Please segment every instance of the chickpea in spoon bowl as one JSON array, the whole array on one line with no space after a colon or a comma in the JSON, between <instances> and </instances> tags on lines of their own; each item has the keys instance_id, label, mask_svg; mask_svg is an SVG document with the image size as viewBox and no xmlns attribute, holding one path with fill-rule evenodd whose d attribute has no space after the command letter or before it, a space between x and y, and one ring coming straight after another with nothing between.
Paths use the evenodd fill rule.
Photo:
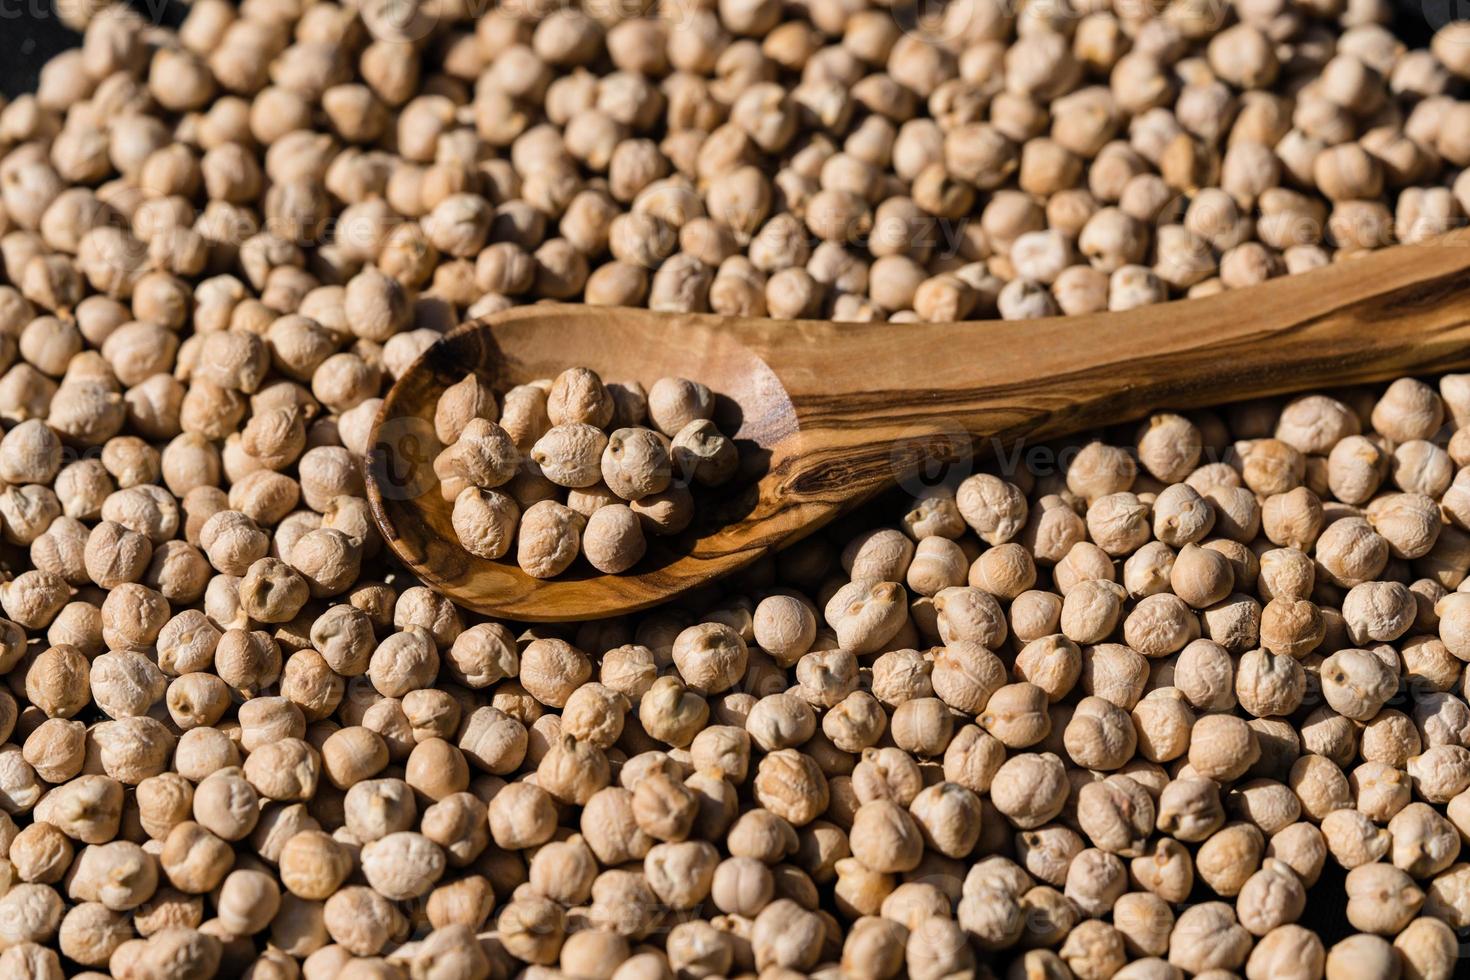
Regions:
<instances>
[{"instance_id":1,"label":"chickpea in spoon bowl","mask_svg":"<svg viewBox=\"0 0 1470 980\"><path fill-rule=\"evenodd\" d=\"M579 591L594 580L634 609L657 600L638 582L690 557L694 542L739 523L752 509L766 453L790 428L779 416L749 417L743 409L762 391L781 392L773 378L746 377L734 391L693 378L727 376L709 369L710 363L727 363L737 347L710 334L690 335L659 357L642 348L595 315L568 318L567 349L588 365L567 367L561 350L544 360L502 358L491 333L470 327L451 335L427 353L405 386L395 386L380 411L370 469L373 506L404 556L441 586L470 589L482 606L514 604L521 619L540 620L574 614ZM755 557L702 551L696 560L710 563L709 577ZM636 357L620 356L620 345Z\"/></svg>"}]
</instances>

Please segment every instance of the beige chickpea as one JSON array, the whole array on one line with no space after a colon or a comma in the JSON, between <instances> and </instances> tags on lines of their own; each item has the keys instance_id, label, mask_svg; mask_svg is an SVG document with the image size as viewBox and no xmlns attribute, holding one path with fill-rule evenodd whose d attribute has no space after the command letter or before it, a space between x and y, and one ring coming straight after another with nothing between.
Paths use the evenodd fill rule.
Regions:
<instances>
[{"instance_id":1,"label":"beige chickpea","mask_svg":"<svg viewBox=\"0 0 1470 980\"><path fill-rule=\"evenodd\" d=\"M1381 761L1401 767L1406 765L1409 758L1421 750L1423 743L1417 727L1407 715L1392 709L1384 709L1363 727L1359 751L1366 761Z\"/></svg>"},{"instance_id":2,"label":"beige chickpea","mask_svg":"<svg viewBox=\"0 0 1470 980\"><path fill-rule=\"evenodd\" d=\"M633 567L642 559L646 546L641 523L638 516L629 508L619 503L597 509L587 520L582 534L582 550L589 563L598 570L608 574L619 574Z\"/></svg>"},{"instance_id":3,"label":"beige chickpea","mask_svg":"<svg viewBox=\"0 0 1470 980\"><path fill-rule=\"evenodd\" d=\"M1125 866L1118 856L1093 848L1087 848L1077 854L1068 868L1064 892L1086 915L1095 916L1107 913L1126 889L1127 879Z\"/></svg>"},{"instance_id":4,"label":"beige chickpea","mask_svg":"<svg viewBox=\"0 0 1470 980\"><path fill-rule=\"evenodd\" d=\"M381 772L389 762L388 746L377 732L361 726L348 726L333 732L321 746L322 772L332 784L344 790Z\"/></svg>"},{"instance_id":5,"label":"beige chickpea","mask_svg":"<svg viewBox=\"0 0 1470 980\"><path fill-rule=\"evenodd\" d=\"M451 520L459 542L467 551L481 558L496 559L507 555L515 539L521 510L514 499L497 491L474 486L466 486L455 499Z\"/></svg>"},{"instance_id":6,"label":"beige chickpea","mask_svg":"<svg viewBox=\"0 0 1470 980\"><path fill-rule=\"evenodd\" d=\"M84 459L65 465L56 473L54 488L62 505L64 515L81 520L94 520L99 517L103 502L115 488L109 475L98 459Z\"/></svg>"},{"instance_id":7,"label":"beige chickpea","mask_svg":"<svg viewBox=\"0 0 1470 980\"><path fill-rule=\"evenodd\" d=\"M458 705L448 697L420 698L440 692L414 691L405 697L403 705L415 742L405 763L405 779L413 789L423 796L436 801L467 789L470 778L468 761L462 751L447 740L454 732L458 722Z\"/></svg>"},{"instance_id":8,"label":"beige chickpea","mask_svg":"<svg viewBox=\"0 0 1470 980\"><path fill-rule=\"evenodd\" d=\"M1263 651L1250 651L1243 655L1237 665L1236 682L1237 702L1252 716L1260 718L1290 714L1299 707L1304 696L1306 684L1305 672L1291 656Z\"/></svg>"},{"instance_id":9,"label":"beige chickpea","mask_svg":"<svg viewBox=\"0 0 1470 980\"><path fill-rule=\"evenodd\" d=\"M45 423L38 420L23 422L7 433L0 444L0 473L9 483L32 483L49 484L56 475L62 463L62 446L56 434Z\"/></svg>"},{"instance_id":10,"label":"beige chickpea","mask_svg":"<svg viewBox=\"0 0 1470 980\"><path fill-rule=\"evenodd\" d=\"M1282 861L1292 868L1307 886L1315 884L1327 855L1324 833L1311 823L1297 822L1276 832L1268 841L1267 855Z\"/></svg>"},{"instance_id":11,"label":"beige chickpea","mask_svg":"<svg viewBox=\"0 0 1470 980\"><path fill-rule=\"evenodd\" d=\"M1467 763L1470 759L1466 750L1457 745L1436 745L1408 759L1407 770L1414 783L1415 792L1430 802L1446 802L1463 790L1461 783L1465 782Z\"/></svg>"},{"instance_id":12,"label":"beige chickpea","mask_svg":"<svg viewBox=\"0 0 1470 980\"><path fill-rule=\"evenodd\" d=\"M1262 530L1273 543L1302 550L1310 550L1320 533L1323 522L1323 512L1321 502L1314 493L1305 487L1300 486L1286 492L1275 494L1267 498L1261 510Z\"/></svg>"},{"instance_id":13,"label":"beige chickpea","mask_svg":"<svg viewBox=\"0 0 1470 980\"><path fill-rule=\"evenodd\" d=\"M1024 496L1016 486L989 475L978 475L969 478L961 484L956 493L956 502L963 518L987 544L996 545L1003 544L1017 535L1027 518L1027 508Z\"/></svg>"},{"instance_id":14,"label":"beige chickpea","mask_svg":"<svg viewBox=\"0 0 1470 980\"><path fill-rule=\"evenodd\" d=\"M586 423L574 422L555 425L537 441L530 455L549 480L563 487L586 487L600 479L600 459L607 442L606 434Z\"/></svg>"},{"instance_id":15,"label":"beige chickpea","mask_svg":"<svg viewBox=\"0 0 1470 980\"><path fill-rule=\"evenodd\" d=\"M502 486L512 479L521 463L521 456L509 432L491 420L476 417L467 420L458 440L435 461L435 470L442 477L453 476L470 485L491 489Z\"/></svg>"},{"instance_id":16,"label":"beige chickpea","mask_svg":"<svg viewBox=\"0 0 1470 980\"><path fill-rule=\"evenodd\" d=\"M1234 584L1234 577L1228 561L1220 553L1194 545L1186 545L1180 550L1170 573L1170 584L1176 595L1195 608L1204 608L1214 604L1228 595Z\"/></svg>"},{"instance_id":17,"label":"beige chickpea","mask_svg":"<svg viewBox=\"0 0 1470 980\"><path fill-rule=\"evenodd\" d=\"M1292 764L1289 784L1301 803L1302 812L1318 821L1334 810L1340 810L1351 805L1351 791L1341 769L1335 764L1320 755L1304 755Z\"/></svg>"},{"instance_id":18,"label":"beige chickpea","mask_svg":"<svg viewBox=\"0 0 1470 980\"><path fill-rule=\"evenodd\" d=\"M0 906L7 914L2 933L8 945L31 942L36 943L47 942L54 936L62 919L64 908L62 900L55 890L46 884L22 883L12 887L0 901Z\"/></svg>"},{"instance_id":19,"label":"beige chickpea","mask_svg":"<svg viewBox=\"0 0 1470 980\"><path fill-rule=\"evenodd\" d=\"M1017 748L1034 745L1046 738L1051 729L1051 719L1048 709L1049 699L1046 691L1030 683L1023 682L999 687L986 703L984 712L975 719L992 735L1008 746Z\"/></svg>"},{"instance_id":20,"label":"beige chickpea","mask_svg":"<svg viewBox=\"0 0 1470 980\"><path fill-rule=\"evenodd\" d=\"M731 857L720 863L715 870L711 888L711 897L716 906L725 912L753 917L772 900L774 893L774 880L767 866L754 858L746 857Z\"/></svg>"},{"instance_id":21,"label":"beige chickpea","mask_svg":"<svg viewBox=\"0 0 1470 980\"><path fill-rule=\"evenodd\" d=\"M862 759L854 769L851 778L853 793L858 800L891 799L903 805L909 804L922 787L922 773L913 757L895 747L869 749L862 754Z\"/></svg>"},{"instance_id":22,"label":"beige chickpea","mask_svg":"<svg viewBox=\"0 0 1470 980\"><path fill-rule=\"evenodd\" d=\"M1230 780L1238 778L1258 759L1260 750L1254 731L1241 719L1227 715L1206 715L1196 720L1190 739L1189 760L1191 767L1207 778Z\"/></svg>"},{"instance_id":23,"label":"beige chickpea","mask_svg":"<svg viewBox=\"0 0 1470 980\"><path fill-rule=\"evenodd\" d=\"M418 897L427 893L443 871L445 863L443 851L425 836L410 832L399 832L386 835L363 845L360 857L361 867L369 883L379 894L396 901Z\"/></svg>"},{"instance_id":24,"label":"beige chickpea","mask_svg":"<svg viewBox=\"0 0 1470 980\"><path fill-rule=\"evenodd\" d=\"M1388 468L1388 457L1382 448L1361 435L1351 434L1330 446L1328 461L1328 475L1330 488L1338 498L1349 503L1362 503L1368 500L1386 475Z\"/></svg>"},{"instance_id":25,"label":"beige chickpea","mask_svg":"<svg viewBox=\"0 0 1470 980\"><path fill-rule=\"evenodd\" d=\"M1266 552L1259 557L1260 573L1258 580L1258 592L1268 605L1280 597L1303 601L1310 594L1315 583L1315 568L1310 558L1304 553L1294 548L1277 548ZM1277 612L1284 612L1287 606Z\"/></svg>"},{"instance_id":26,"label":"beige chickpea","mask_svg":"<svg viewBox=\"0 0 1470 980\"><path fill-rule=\"evenodd\" d=\"M978 643L989 648L996 648L1006 639L1007 627L999 603L987 593L977 588L965 586L943 589L932 599L940 638L946 643L966 641Z\"/></svg>"},{"instance_id":27,"label":"beige chickpea","mask_svg":"<svg viewBox=\"0 0 1470 980\"><path fill-rule=\"evenodd\" d=\"M1400 494L1385 497L1370 504L1367 516L1374 529L1388 541L1391 554L1395 557L1417 558L1429 553L1433 547L1442 525L1438 515L1438 508L1430 498L1420 494ZM1445 495L1445 500L1450 502L1453 486Z\"/></svg>"},{"instance_id":28,"label":"beige chickpea","mask_svg":"<svg viewBox=\"0 0 1470 980\"><path fill-rule=\"evenodd\" d=\"M1393 944L1404 964L1405 972L1412 976L1447 976L1453 973L1454 945L1449 941L1453 931L1441 920L1426 915L1415 919L1394 939Z\"/></svg>"},{"instance_id":29,"label":"beige chickpea","mask_svg":"<svg viewBox=\"0 0 1470 980\"><path fill-rule=\"evenodd\" d=\"M1212 968L1229 970L1240 967L1245 962L1251 946L1251 935L1238 924L1229 904L1220 902L1208 902L1188 908L1180 914L1170 938L1169 961L1174 966L1200 974Z\"/></svg>"},{"instance_id":30,"label":"beige chickpea","mask_svg":"<svg viewBox=\"0 0 1470 980\"><path fill-rule=\"evenodd\" d=\"M549 578L559 574L569 566L579 553L582 524L580 516L566 507L548 499L531 505L522 514L517 545L517 562L524 571L538 578Z\"/></svg>"},{"instance_id":31,"label":"beige chickpea","mask_svg":"<svg viewBox=\"0 0 1470 980\"><path fill-rule=\"evenodd\" d=\"M1392 840L1387 831L1375 826L1367 816L1355 810L1341 809L1328 814L1322 821L1321 831L1328 850L1339 863L1350 868L1370 863L1386 856Z\"/></svg>"},{"instance_id":32,"label":"beige chickpea","mask_svg":"<svg viewBox=\"0 0 1470 980\"><path fill-rule=\"evenodd\" d=\"M793 693L781 692L761 699L753 705L746 720L746 729L752 741L762 750L770 751L797 746L809 740L816 730L817 720L812 708L802 699Z\"/></svg>"},{"instance_id":33,"label":"beige chickpea","mask_svg":"<svg viewBox=\"0 0 1470 980\"><path fill-rule=\"evenodd\" d=\"M1366 650L1348 649L1335 652L1323 662L1321 669L1323 694L1329 704L1338 712L1356 720L1367 721L1377 714L1380 707L1397 691L1398 679L1384 662Z\"/></svg>"},{"instance_id":34,"label":"beige chickpea","mask_svg":"<svg viewBox=\"0 0 1470 980\"><path fill-rule=\"evenodd\" d=\"M1010 758L997 770L991 785L991 800L999 811L1020 829L1030 829L1043 825L1061 812L1069 790L1061 760L1051 753L1021 753Z\"/></svg>"},{"instance_id":35,"label":"beige chickpea","mask_svg":"<svg viewBox=\"0 0 1470 980\"><path fill-rule=\"evenodd\" d=\"M947 706L937 698L916 698L904 702L895 709L891 718L889 728L895 743L904 750L922 756L937 756L942 754L952 735L953 719Z\"/></svg>"},{"instance_id":36,"label":"beige chickpea","mask_svg":"<svg viewBox=\"0 0 1470 980\"><path fill-rule=\"evenodd\" d=\"M713 845L705 841L686 841L658 844L650 849L644 863L644 874L656 896L669 907L683 910L699 906L709 895L713 874L719 861L718 853Z\"/></svg>"},{"instance_id":37,"label":"beige chickpea","mask_svg":"<svg viewBox=\"0 0 1470 980\"><path fill-rule=\"evenodd\" d=\"M1176 555L1172 548L1160 541L1151 541L1140 548L1123 563L1122 583L1130 596L1139 598L1170 591L1169 581Z\"/></svg>"},{"instance_id":38,"label":"beige chickpea","mask_svg":"<svg viewBox=\"0 0 1470 980\"><path fill-rule=\"evenodd\" d=\"M1324 968L1325 952L1321 939L1313 932L1294 924L1280 925L1265 934L1252 952L1245 966L1246 976L1250 978L1280 975L1320 974Z\"/></svg>"},{"instance_id":39,"label":"beige chickpea","mask_svg":"<svg viewBox=\"0 0 1470 980\"><path fill-rule=\"evenodd\" d=\"M22 750L22 756L43 780L56 784L65 783L80 772L84 760L85 744L85 728L79 723L50 717L42 722L26 737Z\"/></svg>"},{"instance_id":40,"label":"beige chickpea","mask_svg":"<svg viewBox=\"0 0 1470 980\"><path fill-rule=\"evenodd\" d=\"M686 687L678 678L666 676L656 679L644 694L639 705L639 721L646 732L655 738L676 746L687 745L704 726L710 712L709 704L699 693Z\"/></svg>"},{"instance_id":41,"label":"beige chickpea","mask_svg":"<svg viewBox=\"0 0 1470 980\"><path fill-rule=\"evenodd\" d=\"M854 854L868 869L882 873L908 870L917 865L922 853L924 843L919 824L906 811L889 801L875 800L860 807L856 815L851 840L856 849Z\"/></svg>"},{"instance_id":42,"label":"beige chickpea","mask_svg":"<svg viewBox=\"0 0 1470 980\"><path fill-rule=\"evenodd\" d=\"M582 830L588 845L602 862L611 863L619 861L641 859L655 842L638 827L632 812L632 793L618 786L598 791L589 801L584 812ZM548 838L555 830L554 810L544 819L550 822L543 830Z\"/></svg>"},{"instance_id":43,"label":"beige chickpea","mask_svg":"<svg viewBox=\"0 0 1470 980\"><path fill-rule=\"evenodd\" d=\"M331 940L355 955L370 956L381 950L399 926L399 911L384 898L368 887L360 886L348 886L338 891L326 900L324 911L324 923Z\"/></svg>"},{"instance_id":44,"label":"beige chickpea","mask_svg":"<svg viewBox=\"0 0 1470 980\"><path fill-rule=\"evenodd\" d=\"M600 471L602 479L613 492L625 500L634 500L661 492L668 486L672 474L669 444L659 433L644 428L621 428L610 434L600 460Z\"/></svg>"},{"instance_id":45,"label":"beige chickpea","mask_svg":"<svg viewBox=\"0 0 1470 980\"><path fill-rule=\"evenodd\" d=\"M143 714L164 695L165 683L164 674L149 659L139 654L127 652L110 652L93 659L89 679L93 699L108 716L114 718Z\"/></svg>"},{"instance_id":46,"label":"beige chickpea","mask_svg":"<svg viewBox=\"0 0 1470 980\"><path fill-rule=\"evenodd\" d=\"M809 649L815 638L817 625L815 616L810 606L793 596L774 595L764 599L757 605L753 616L754 639L759 647L782 663L793 663Z\"/></svg>"},{"instance_id":47,"label":"beige chickpea","mask_svg":"<svg viewBox=\"0 0 1470 980\"><path fill-rule=\"evenodd\" d=\"M1183 845L1169 837L1161 837L1152 844L1149 850L1131 861L1130 870L1131 877L1150 892L1167 901L1176 902L1187 896L1193 884L1194 870L1190 853Z\"/></svg>"},{"instance_id":48,"label":"beige chickpea","mask_svg":"<svg viewBox=\"0 0 1470 980\"><path fill-rule=\"evenodd\" d=\"M1349 871L1345 887L1348 895L1347 917L1353 926L1365 932L1388 934L1397 933L1413 919L1424 900L1424 894L1403 871L1383 863L1373 863L1359 866Z\"/></svg>"},{"instance_id":49,"label":"beige chickpea","mask_svg":"<svg viewBox=\"0 0 1470 980\"><path fill-rule=\"evenodd\" d=\"M432 635L424 627L410 626L406 630L388 636L373 652L368 665L367 674L374 688L385 697L400 697L408 692L430 686L441 663Z\"/></svg>"},{"instance_id":50,"label":"beige chickpea","mask_svg":"<svg viewBox=\"0 0 1470 980\"><path fill-rule=\"evenodd\" d=\"M1079 646L1063 636L1055 634L1029 641L1016 657L1015 668L1018 676L1044 690L1051 701L1058 701L1073 688L1081 674L1082 660Z\"/></svg>"},{"instance_id":51,"label":"beige chickpea","mask_svg":"<svg viewBox=\"0 0 1470 980\"><path fill-rule=\"evenodd\" d=\"M416 805L410 788L402 780L391 778L380 778L357 783L347 791L343 806L346 827L359 842L375 840L388 834L409 829L416 816Z\"/></svg>"},{"instance_id":52,"label":"beige chickpea","mask_svg":"<svg viewBox=\"0 0 1470 980\"><path fill-rule=\"evenodd\" d=\"M765 807L795 826L804 826L826 808L830 798L830 789L826 778L812 758L794 749L783 749L765 755L757 769L754 785L757 800Z\"/></svg>"},{"instance_id":53,"label":"beige chickpea","mask_svg":"<svg viewBox=\"0 0 1470 980\"><path fill-rule=\"evenodd\" d=\"M11 843L9 858L16 874L22 881L54 884L59 881L72 862L74 851L69 839L55 826L45 823L34 823L20 831Z\"/></svg>"},{"instance_id":54,"label":"beige chickpea","mask_svg":"<svg viewBox=\"0 0 1470 980\"><path fill-rule=\"evenodd\" d=\"M1000 599L1015 600L1036 584L1037 573L1035 560L1030 551L1017 542L1009 542L985 550L971 563L967 578L968 584ZM929 546L935 550L944 551L943 546Z\"/></svg>"},{"instance_id":55,"label":"beige chickpea","mask_svg":"<svg viewBox=\"0 0 1470 980\"><path fill-rule=\"evenodd\" d=\"M1470 865L1458 863L1436 877L1427 884L1425 905L1427 914L1440 918L1455 927L1464 920L1464 884L1466 876L1466 870Z\"/></svg>"},{"instance_id":56,"label":"beige chickpea","mask_svg":"<svg viewBox=\"0 0 1470 980\"><path fill-rule=\"evenodd\" d=\"M84 655L75 647L55 646L41 652L30 665L25 674L25 692L27 699L49 717L69 718L84 708L90 699L88 684L89 666Z\"/></svg>"},{"instance_id":57,"label":"beige chickpea","mask_svg":"<svg viewBox=\"0 0 1470 980\"><path fill-rule=\"evenodd\" d=\"M280 906L279 887L272 877L262 872L242 869L231 872L221 884L216 906L221 923L232 935L249 935L264 930Z\"/></svg>"},{"instance_id":58,"label":"beige chickpea","mask_svg":"<svg viewBox=\"0 0 1470 980\"><path fill-rule=\"evenodd\" d=\"M1434 497L1441 497L1450 484L1453 474L1452 464L1446 452L1437 446L1425 440L1411 440L1397 446L1394 451L1391 466L1391 473L1394 483L1402 490L1412 493L1419 493Z\"/></svg>"},{"instance_id":59,"label":"beige chickpea","mask_svg":"<svg viewBox=\"0 0 1470 980\"><path fill-rule=\"evenodd\" d=\"M1252 825L1231 823L1212 834L1202 845L1196 855L1196 867L1201 877L1219 894L1233 897L1241 890L1260 864L1264 846L1264 840L1259 830Z\"/></svg>"},{"instance_id":60,"label":"beige chickpea","mask_svg":"<svg viewBox=\"0 0 1470 980\"><path fill-rule=\"evenodd\" d=\"M1200 619L1176 596L1162 593L1141 598L1123 624L1124 637L1130 647L1151 658L1168 655L1181 649L1198 637Z\"/></svg>"},{"instance_id":61,"label":"beige chickpea","mask_svg":"<svg viewBox=\"0 0 1470 980\"><path fill-rule=\"evenodd\" d=\"M557 800L564 803L584 803L592 795L608 783L611 777L610 765L605 752L593 745L578 741L568 734L559 734L550 739L549 744L537 767L538 785L542 785Z\"/></svg>"},{"instance_id":62,"label":"beige chickpea","mask_svg":"<svg viewBox=\"0 0 1470 980\"><path fill-rule=\"evenodd\" d=\"M1077 820L1089 840L1100 849L1126 857L1137 857L1142 855L1145 844L1154 824L1154 809L1151 797L1141 784L1127 776L1112 776L1105 780L1088 783L1077 792Z\"/></svg>"},{"instance_id":63,"label":"beige chickpea","mask_svg":"<svg viewBox=\"0 0 1470 980\"><path fill-rule=\"evenodd\" d=\"M1066 593L1061 612L1060 629L1065 636L1077 643L1086 644L1101 642L1113 634L1120 620L1124 595L1124 589L1115 582L1092 579L1079 582Z\"/></svg>"},{"instance_id":64,"label":"beige chickpea","mask_svg":"<svg viewBox=\"0 0 1470 980\"><path fill-rule=\"evenodd\" d=\"M239 590L242 609L253 619L269 623L287 622L294 618L309 597L309 589L306 582L290 567L279 560L267 557L253 562L240 583Z\"/></svg>"},{"instance_id":65,"label":"beige chickpea","mask_svg":"<svg viewBox=\"0 0 1470 980\"><path fill-rule=\"evenodd\" d=\"M734 442L719 432L712 420L693 420L673 436L670 451L673 466L686 482L692 481L707 486L717 486L726 482L733 476L738 466L738 457Z\"/></svg>"},{"instance_id":66,"label":"beige chickpea","mask_svg":"<svg viewBox=\"0 0 1470 980\"><path fill-rule=\"evenodd\" d=\"M1417 879L1428 878L1449 866L1459 853L1459 839L1452 823L1426 803L1409 803L1398 810L1388 822L1388 830L1393 839L1390 855L1393 864Z\"/></svg>"},{"instance_id":67,"label":"beige chickpea","mask_svg":"<svg viewBox=\"0 0 1470 980\"><path fill-rule=\"evenodd\" d=\"M191 821L183 821L167 833L159 859L160 866L172 885L184 892L199 893L211 890L221 882L233 863L234 855L227 844L200 825Z\"/></svg>"},{"instance_id":68,"label":"beige chickpea","mask_svg":"<svg viewBox=\"0 0 1470 980\"><path fill-rule=\"evenodd\" d=\"M1453 687L1459 670L1458 662L1438 638L1430 635L1409 638L1403 645L1404 674L1411 684L1421 689L1431 691L1443 691Z\"/></svg>"},{"instance_id":69,"label":"beige chickpea","mask_svg":"<svg viewBox=\"0 0 1470 980\"><path fill-rule=\"evenodd\" d=\"M1179 547L1200 542L1213 528L1215 516L1213 506L1188 484L1177 483L1169 486L1160 492L1153 505L1153 531L1158 540L1172 547Z\"/></svg>"},{"instance_id":70,"label":"beige chickpea","mask_svg":"<svg viewBox=\"0 0 1470 980\"><path fill-rule=\"evenodd\" d=\"M1125 944L1130 951L1160 956L1167 952L1169 937L1174 921L1174 914L1161 897L1145 892L1132 892L1120 897L1114 908L1114 920Z\"/></svg>"},{"instance_id":71,"label":"beige chickpea","mask_svg":"<svg viewBox=\"0 0 1470 980\"><path fill-rule=\"evenodd\" d=\"M915 554L915 547L907 537L892 528L883 528L856 536L846 544L841 555L842 566L854 582L898 581L904 578Z\"/></svg>"},{"instance_id":72,"label":"beige chickpea","mask_svg":"<svg viewBox=\"0 0 1470 980\"><path fill-rule=\"evenodd\" d=\"M664 773L656 772L639 781L634 789L631 803L633 816L640 830L655 840L676 841L686 839L693 829L698 803L694 793L680 781Z\"/></svg>"},{"instance_id":73,"label":"beige chickpea","mask_svg":"<svg viewBox=\"0 0 1470 980\"><path fill-rule=\"evenodd\" d=\"M1136 742L1136 733L1131 719L1123 709L1100 697L1082 698L1067 725L1063 738L1069 757L1084 768L1108 770L1120 767L1133 755Z\"/></svg>"},{"instance_id":74,"label":"beige chickpea","mask_svg":"<svg viewBox=\"0 0 1470 980\"><path fill-rule=\"evenodd\" d=\"M1080 681L1083 692L1101 697L1127 710L1131 709L1142 695L1147 681L1148 661L1135 651L1121 644L1101 643L1084 649L1082 670Z\"/></svg>"}]
</instances>

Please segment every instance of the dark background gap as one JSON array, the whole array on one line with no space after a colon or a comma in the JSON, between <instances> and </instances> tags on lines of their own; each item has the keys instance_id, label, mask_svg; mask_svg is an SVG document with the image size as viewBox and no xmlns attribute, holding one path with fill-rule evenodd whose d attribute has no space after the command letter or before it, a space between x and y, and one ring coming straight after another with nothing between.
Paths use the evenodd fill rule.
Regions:
<instances>
[{"instance_id":1,"label":"dark background gap","mask_svg":"<svg viewBox=\"0 0 1470 980\"><path fill-rule=\"evenodd\" d=\"M0 92L8 99L35 90L40 70L50 58L62 51L81 45L81 36L63 24L52 8L51 0L10 0L0 3ZM129 0L128 5L152 22L177 27L187 12L187 5L177 0Z\"/></svg>"}]
</instances>

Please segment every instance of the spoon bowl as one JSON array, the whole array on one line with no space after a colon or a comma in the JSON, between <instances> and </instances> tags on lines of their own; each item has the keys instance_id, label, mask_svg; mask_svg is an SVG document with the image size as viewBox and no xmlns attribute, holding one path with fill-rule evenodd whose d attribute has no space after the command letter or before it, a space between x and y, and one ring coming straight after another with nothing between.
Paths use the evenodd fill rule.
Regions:
<instances>
[{"instance_id":1,"label":"spoon bowl","mask_svg":"<svg viewBox=\"0 0 1470 980\"><path fill-rule=\"evenodd\" d=\"M772 465L780 466L799 427L791 400L770 368L717 318L654 316L645 321L616 311L584 307L536 306L516 309L462 326L430 349L388 393L375 426L369 466L372 508L395 553L430 584L478 611L529 621L564 620L645 608L694 579L703 582L749 563L774 541L764 521L760 489ZM452 504L441 496L431 463L440 448L432 422L439 395L472 370L497 393L536 379L554 377L574 361L610 381L638 381L647 387L663 376L699 379L717 393L714 421L738 443L740 464L736 476L723 486L697 490L695 519L684 533L670 537L649 536L647 553L630 575L604 575L580 560L555 580L539 580L525 574L514 562L514 552L501 560L482 559L460 548L450 523ZM589 588L604 598L589 609Z\"/></svg>"},{"instance_id":2,"label":"spoon bowl","mask_svg":"<svg viewBox=\"0 0 1470 980\"><path fill-rule=\"evenodd\" d=\"M565 621L614 616L653 606L750 563L934 463L1005 451L1023 439L1043 439L1136 418L1158 408L1183 409L1307 388L1358 383L1470 365L1470 231L1459 231L1427 244L1400 246L1243 290L1116 313L1028 321L916 324L797 322L546 304L518 308L464 325L425 352L384 398L370 441L367 488L374 516L392 551L426 583L477 612L518 621ZM627 574L602 575L580 560L558 579L538 580L523 573L512 559L480 559L459 547L431 465L440 448L432 422L440 393L473 371L498 393L575 365L590 367L606 380L650 383L667 375L700 380L719 395L715 420L740 448L740 471L725 487L696 491L694 524L682 535L650 539L646 557Z\"/></svg>"}]
</instances>

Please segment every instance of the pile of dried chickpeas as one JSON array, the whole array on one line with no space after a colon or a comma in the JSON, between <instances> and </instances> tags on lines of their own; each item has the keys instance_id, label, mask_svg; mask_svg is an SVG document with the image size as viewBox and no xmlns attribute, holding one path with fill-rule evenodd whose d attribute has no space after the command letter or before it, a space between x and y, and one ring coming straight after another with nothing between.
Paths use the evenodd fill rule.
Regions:
<instances>
[{"instance_id":1,"label":"pile of dried chickpeas","mask_svg":"<svg viewBox=\"0 0 1470 980\"><path fill-rule=\"evenodd\" d=\"M459 320L541 297L732 313L910 320L1118 308L1248 284L1459 224L1470 205L1470 25L1444 27L1429 51L1405 51L1386 29L1383 0L1147 5L956 0L919 30L864 0L678 2L623 7L197 0L177 33L100 4L68 5L86 40L45 67L38 90L0 109L0 819L0 977L134 980L440 978L1034 978L1451 978L1470 917L1470 714L1470 375L1176 413L1018 456L1054 466L969 475L854 517L679 603L628 619L529 629L469 616L389 563L368 511L359 463L385 387ZM467 380L436 419L460 446L518 415ZM1297 922L1341 878L1351 937L1329 943ZM634 388L599 382L618 422L640 425ZM511 439L524 461L505 496L561 456ZM531 390L551 396L599 390L576 369ZM647 392L651 427L675 442L687 427L660 418ZM679 508L642 513L597 472L645 529ZM707 432L694 466L729 465ZM447 466L456 502L483 485ZM672 378L670 405L710 396ZM590 518L623 505L586 493Z\"/></svg>"},{"instance_id":2,"label":"pile of dried chickpeas","mask_svg":"<svg viewBox=\"0 0 1470 980\"><path fill-rule=\"evenodd\" d=\"M682 533L694 518L693 486L717 487L733 478L739 464L738 447L714 423L715 396L706 385L683 378L660 378L646 391L637 381L607 384L589 368L563 370L557 377L511 388L501 401L489 385L472 373L447 388L437 401L434 422L437 439L445 446L432 464L444 499L453 504L452 525L462 547L479 558L500 559L516 546L515 562L531 577L546 579L563 574L581 554L595 570L610 575L628 571L644 557L647 545L645 533L664 536Z\"/></svg>"}]
</instances>

